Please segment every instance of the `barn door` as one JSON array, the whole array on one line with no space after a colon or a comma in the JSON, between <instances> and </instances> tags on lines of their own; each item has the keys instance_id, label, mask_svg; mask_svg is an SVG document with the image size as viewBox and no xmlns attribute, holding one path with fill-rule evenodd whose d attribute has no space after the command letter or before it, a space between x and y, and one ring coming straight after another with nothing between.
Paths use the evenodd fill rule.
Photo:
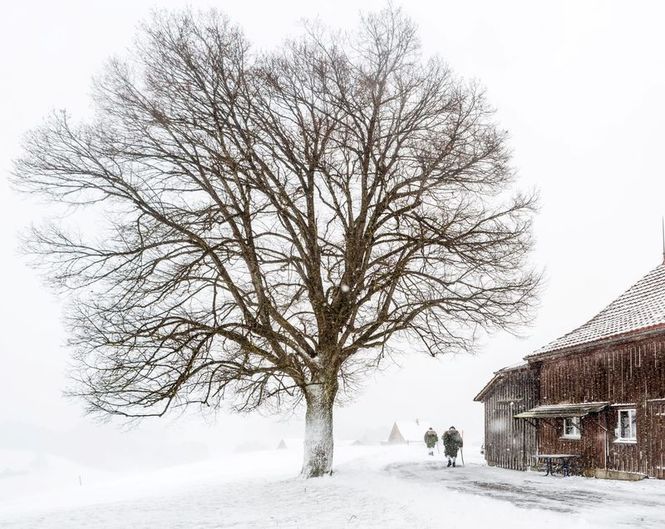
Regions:
<instances>
[{"instance_id":1,"label":"barn door","mask_svg":"<svg viewBox=\"0 0 665 529\"><path fill-rule=\"evenodd\" d=\"M665 479L665 399L647 402L646 430L643 434L649 451L648 458L650 465L650 474L655 478ZM638 436L639 434L639 423L638 425Z\"/></svg>"}]
</instances>

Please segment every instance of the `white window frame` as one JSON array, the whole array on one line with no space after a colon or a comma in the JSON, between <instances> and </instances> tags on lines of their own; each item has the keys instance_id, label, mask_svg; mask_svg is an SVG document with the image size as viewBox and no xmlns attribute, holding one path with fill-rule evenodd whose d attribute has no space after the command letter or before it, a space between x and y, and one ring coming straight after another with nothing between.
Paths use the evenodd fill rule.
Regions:
<instances>
[{"instance_id":1,"label":"white window frame","mask_svg":"<svg viewBox=\"0 0 665 529\"><path fill-rule=\"evenodd\" d=\"M562 439L581 439L581 431L580 427L581 417L563 417L563 432ZM569 433L567 426L570 425L571 427Z\"/></svg>"},{"instance_id":2,"label":"white window frame","mask_svg":"<svg viewBox=\"0 0 665 529\"><path fill-rule=\"evenodd\" d=\"M616 439L615 442L620 443L637 443L637 414L635 408L624 408L617 410L617 426L615 432ZM622 436L621 421L622 414L627 414L628 416L630 436Z\"/></svg>"}]
</instances>

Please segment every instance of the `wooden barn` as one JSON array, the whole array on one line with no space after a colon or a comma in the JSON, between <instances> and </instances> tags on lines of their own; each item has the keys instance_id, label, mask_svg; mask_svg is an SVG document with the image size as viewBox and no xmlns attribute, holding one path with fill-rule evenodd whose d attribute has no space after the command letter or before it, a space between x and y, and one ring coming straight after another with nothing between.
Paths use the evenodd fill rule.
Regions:
<instances>
[{"instance_id":1,"label":"wooden barn","mask_svg":"<svg viewBox=\"0 0 665 529\"><path fill-rule=\"evenodd\" d=\"M474 399L485 404L485 455L489 465L525 470L547 455L570 455L575 469L588 475L606 475L613 472L636 473L665 479L665 263L655 268L588 322L525 358L523 365L498 371Z\"/></svg>"},{"instance_id":2,"label":"wooden barn","mask_svg":"<svg viewBox=\"0 0 665 529\"><path fill-rule=\"evenodd\" d=\"M518 470L527 470L532 465L532 455L536 453L536 429L533 423L514 418L515 415L529 410L538 405L538 389L535 369L526 363L518 366L505 368L497 372L474 400L485 402L485 438L484 447L486 460L492 465Z\"/></svg>"}]
</instances>

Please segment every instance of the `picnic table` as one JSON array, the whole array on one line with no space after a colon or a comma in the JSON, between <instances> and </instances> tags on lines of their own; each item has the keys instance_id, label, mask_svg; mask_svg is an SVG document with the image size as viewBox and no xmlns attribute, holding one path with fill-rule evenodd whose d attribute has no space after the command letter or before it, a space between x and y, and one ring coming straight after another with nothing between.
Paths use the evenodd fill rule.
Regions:
<instances>
[{"instance_id":1,"label":"picnic table","mask_svg":"<svg viewBox=\"0 0 665 529\"><path fill-rule=\"evenodd\" d=\"M538 460L543 460L546 467L546 475L554 475L556 470L560 470L563 476L566 477L570 475L570 463L572 459L578 458L581 456L574 454L538 454L534 457Z\"/></svg>"}]
</instances>

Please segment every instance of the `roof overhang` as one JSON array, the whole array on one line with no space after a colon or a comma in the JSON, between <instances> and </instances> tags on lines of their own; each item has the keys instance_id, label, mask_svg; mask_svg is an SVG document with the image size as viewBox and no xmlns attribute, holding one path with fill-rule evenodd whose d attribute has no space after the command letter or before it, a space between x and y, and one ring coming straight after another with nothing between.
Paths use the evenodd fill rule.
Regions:
<instances>
[{"instance_id":1,"label":"roof overhang","mask_svg":"<svg viewBox=\"0 0 665 529\"><path fill-rule=\"evenodd\" d=\"M474 398L473 400L477 402L483 402L486 396L492 389L496 383L503 379L506 374L512 372L528 369L530 368L529 364L525 362L516 365L507 367L495 372L492 378Z\"/></svg>"},{"instance_id":2,"label":"roof overhang","mask_svg":"<svg viewBox=\"0 0 665 529\"><path fill-rule=\"evenodd\" d=\"M514 415L514 418L529 419L529 418L540 419L554 418L573 417L582 417L592 413L598 413L608 406L610 402L588 402L584 403L547 405L542 405L521 413Z\"/></svg>"},{"instance_id":3,"label":"roof overhang","mask_svg":"<svg viewBox=\"0 0 665 529\"><path fill-rule=\"evenodd\" d=\"M603 346L617 344L650 337L654 335L665 333L665 324L652 325L654 326L640 328L618 334L611 335L601 338L572 345L559 347L551 349L549 345L542 348L524 357L524 360L528 362L534 362L555 357L579 353L583 352Z\"/></svg>"},{"instance_id":4,"label":"roof overhang","mask_svg":"<svg viewBox=\"0 0 665 529\"><path fill-rule=\"evenodd\" d=\"M501 374L495 373L493 377L474 398L473 400L477 402L482 402L487 394L496 383L504 377Z\"/></svg>"}]
</instances>

